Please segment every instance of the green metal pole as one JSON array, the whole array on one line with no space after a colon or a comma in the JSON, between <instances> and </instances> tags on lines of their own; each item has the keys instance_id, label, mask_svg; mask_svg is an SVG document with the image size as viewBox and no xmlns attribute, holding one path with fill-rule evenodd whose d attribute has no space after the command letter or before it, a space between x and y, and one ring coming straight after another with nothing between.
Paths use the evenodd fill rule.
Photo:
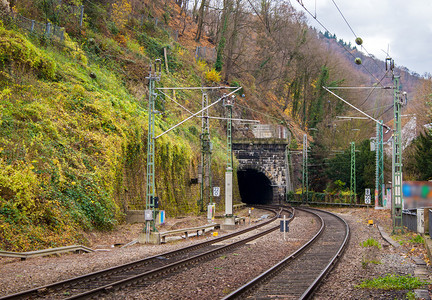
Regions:
<instances>
[{"instance_id":1,"label":"green metal pole","mask_svg":"<svg viewBox=\"0 0 432 300\"><path fill-rule=\"evenodd\" d=\"M155 153L154 126L155 126L154 119L155 102L154 87L155 84L153 79L151 77L149 80L149 90L148 113L148 128L147 151L147 181L146 204L146 209L151 209L153 206L153 201L155 194L155 158L154 160Z\"/></svg>"},{"instance_id":2,"label":"green metal pole","mask_svg":"<svg viewBox=\"0 0 432 300\"><path fill-rule=\"evenodd\" d=\"M202 211L204 211L204 204L207 203L213 204L211 189L211 150L209 126L209 121L208 110L203 110L202 115L202 122L201 145L201 153L202 151L201 160L201 171L200 180L201 186L200 209ZM202 107L204 108L208 106L208 97L207 93L202 93Z\"/></svg>"},{"instance_id":3,"label":"green metal pole","mask_svg":"<svg viewBox=\"0 0 432 300\"><path fill-rule=\"evenodd\" d=\"M350 200L351 204L355 204L356 202L356 174L355 159L355 143L353 142L351 142L351 171L350 190Z\"/></svg>"},{"instance_id":4,"label":"green metal pole","mask_svg":"<svg viewBox=\"0 0 432 300\"><path fill-rule=\"evenodd\" d=\"M227 124L227 170L231 169L232 172L233 163L232 148L232 106L227 106L228 114L227 119L228 117Z\"/></svg>"},{"instance_id":5,"label":"green metal pole","mask_svg":"<svg viewBox=\"0 0 432 300\"><path fill-rule=\"evenodd\" d=\"M394 126L393 153L394 168L393 177L392 205L393 207L392 211L393 213L393 232L399 231L403 231L402 212L402 147L401 124L401 107L402 105L401 100L400 89L399 76L393 76L394 86Z\"/></svg>"},{"instance_id":6,"label":"green metal pole","mask_svg":"<svg viewBox=\"0 0 432 300\"><path fill-rule=\"evenodd\" d=\"M376 135L376 188L378 196L378 206L381 207L383 206L383 195L384 173L384 168L383 145L383 126L377 123L376 127L377 131ZM382 123L384 121L380 120L378 120Z\"/></svg>"},{"instance_id":7,"label":"green metal pole","mask_svg":"<svg viewBox=\"0 0 432 300\"><path fill-rule=\"evenodd\" d=\"M307 147L308 147L307 142L307 136L305 133L303 136L303 167L302 190L302 196L303 204L307 204L308 202L308 170L307 166L308 162Z\"/></svg>"},{"instance_id":8,"label":"green metal pole","mask_svg":"<svg viewBox=\"0 0 432 300\"><path fill-rule=\"evenodd\" d=\"M233 164L232 141L232 108L234 104L235 98L233 94L231 97L224 97L224 105L227 110L227 163L225 177L225 214L228 218L233 216L233 209L232 196L233 188L232 184L233 170Z\"/></svg>"},{"instance_id":9,"label":"green metal pole","mask_svg":"<svg viewBox=\"0 0 432 300\"><path fill-rule=\"evenodd\" d=\"M149 76L145 78L149 79L149 92L148 115L148 129L147 152L146 196L146 207L145 216L146 226L144 230L147 234L152 231L156 231L155 221L157 213L156 205L155 176L155 101L157 96L154 92L155 86L155 82L160 80L161 74L161 60L157 59L150 67Z\"/></svg>"}]
</instances>

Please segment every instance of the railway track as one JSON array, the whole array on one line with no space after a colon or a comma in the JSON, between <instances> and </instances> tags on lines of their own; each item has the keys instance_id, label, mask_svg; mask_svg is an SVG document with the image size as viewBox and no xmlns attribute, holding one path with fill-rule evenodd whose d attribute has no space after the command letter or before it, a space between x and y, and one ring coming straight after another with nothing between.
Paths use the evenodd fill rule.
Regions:
<instances>
[{"instance_id":1,"label":"railway track","mask_svg":"<svg viewBox=\"0 0 432 300\"><path fill-rule=\"evenodd\" d=\"M8 299L85 299L99 297L126 287L135 286L145 286L151 284L154 279L165 276L201 261L210 259L219 254L244 244L269 233L279 228L279 226L269 225L283 213L290 215L292 220L294 217L294 209L283 208L277 211L274 207L260 207L274 212L275 216L267 221L257 225L249 227L243 230L217 238L180 249L126 264L48 285L33 289L5 296L0 298L1 300ZM214 245L225 240L231 239L236 237L236 240L224 245ZM254 234L248 233L258 229L258 233ZM249 234L249 236L241 239L241 235Z\"/></svg>"},{"instance_id":2,"label":"railway track","mask_svg":"<svg viewBox=\"0 0 432 300\"><path fill-rule=\"evenodd\" d=\"M327 273L332 269L348 243L350 233L348 224L341 218L331 213L318 210L306 209L300 209L316 214L321 221L321 227L318 233L307 243L294 253L271 268L259 276L249 282L227 296L223 299L268 299L272 298L281 299L307 299L311 297Z\"/></svg>"}]
</instances>

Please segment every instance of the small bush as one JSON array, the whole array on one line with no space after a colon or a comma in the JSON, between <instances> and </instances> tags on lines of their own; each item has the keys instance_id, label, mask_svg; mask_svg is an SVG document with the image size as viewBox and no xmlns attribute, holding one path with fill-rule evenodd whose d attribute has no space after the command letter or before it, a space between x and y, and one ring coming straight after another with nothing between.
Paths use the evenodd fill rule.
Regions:
<instances>
[{"instance_id":1,"label":"small bush","mask_svg":"<svg viewBox=\"0 0 432 300\"><path fill-rule=\"evenodd\" d=\"M206 80L213 83L217 83L220 82L221 78L221 74L213 68L214 69L208 70L210 71L205 72L205 76Z\"/></svg>"},{"instance_id":2,"label":"small bush","mask_svg":"<svg viewBox=\"0 0 432 300\"><path fill-rule=\"evenodd\" d=\"M13 66L17 68L19 67L25 70L31 70L41 79L53 80L55 78L56 66L52 60L46 57L32 44L26 40L23 36L7 30L0 25L0 69Z\"/></svg>"},{"instance_id":3,"label":"small bush","mask_svg":"<svg viewBox=\"0 0 432 300\"><path fill-rule=\"evenodd\" d=\"M417 235L415 236L408 241L411 243L418 244L422 244L424 243L424 239L421 235Z\"/></svg>"},{"instance_id":4,"label":"small bush","mask_svg":"<svg viewBox=\"0 0 432 300\"><path fill-rule=\"evenodd\" d=\"M379 249L381 249L381 244L374 239L373 238L369 238L369 239L360 243L361 246L364 247L375 247Z\"/></svg>"},{"instance_id":5,"label":"small bush","mask_svg":"<svg viewBox=\"0 0 432 300\"><path fill-rule=\"evenodd\" d=\"M360 284L355 287L360 288L378 289L391 290L403 290L407 289L411 290L422 286L429 283L418 278L410 275L400 276L402 275L387 274L386 276L373 279L369 279L364 281Z\"/></svg>"}]
</instances>

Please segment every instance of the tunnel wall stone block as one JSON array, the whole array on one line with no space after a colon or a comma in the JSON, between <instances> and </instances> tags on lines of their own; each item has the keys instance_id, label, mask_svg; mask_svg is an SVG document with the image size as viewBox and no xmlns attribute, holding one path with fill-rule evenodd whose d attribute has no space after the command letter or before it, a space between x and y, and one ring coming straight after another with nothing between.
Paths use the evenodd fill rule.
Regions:
<instances>
[{"instance_id":1,"label":"tunnel wall stone block","mask_svg":"<svg viewBox=\"0 0 432 300\"><path fill-rule=\"evenodd\" d=\"M274 139L267 141L260 139L259 140L237 141L233 141L233 152L239 163L237 170L254 169L264 173L268 177L272 184L273 190L273 204L278 204L284 201L287 182L286 173L286 150L287 142L282 140L275 142Z\"/></svg>"}]
</instances>

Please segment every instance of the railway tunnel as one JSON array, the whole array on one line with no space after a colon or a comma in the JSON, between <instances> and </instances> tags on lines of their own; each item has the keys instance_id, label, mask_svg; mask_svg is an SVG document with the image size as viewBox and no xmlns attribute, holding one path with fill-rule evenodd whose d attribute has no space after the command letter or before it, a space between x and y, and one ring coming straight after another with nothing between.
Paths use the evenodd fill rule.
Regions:
<instances>
[{"instance_id":1,"label":"railway tunnel","mask_svg":"<svg viewBox=\"0 0 432 300\"><path fill-rule=\"evenodd\" d=\"M270 180L264 173L259 171L255 169L248 168L237 171L238 182L240 195L243 202L247 204L271 204L273 200L273 190L272 185Z\"/></svg>"}]
</instances>

